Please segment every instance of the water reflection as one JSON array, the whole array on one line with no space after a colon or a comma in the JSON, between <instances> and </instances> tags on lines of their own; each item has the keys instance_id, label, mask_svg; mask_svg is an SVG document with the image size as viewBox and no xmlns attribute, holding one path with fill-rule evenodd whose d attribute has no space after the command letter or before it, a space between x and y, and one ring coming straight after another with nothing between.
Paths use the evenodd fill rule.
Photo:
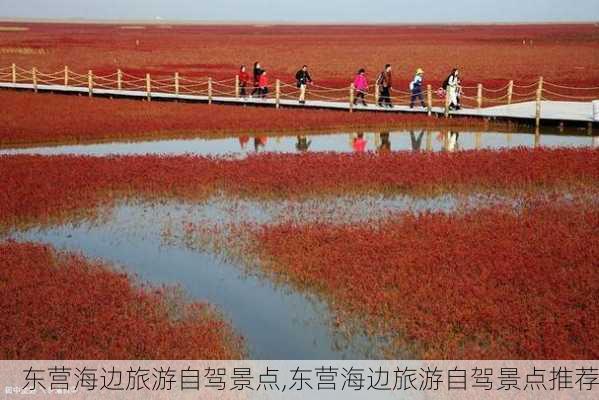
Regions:
<instances>
[{"instance_id":1,"label":"water reflection","mask_svg":"<svg viewBox=\"0 0 599 400\"><path fill-rule=\"evenodd\" d=\"M304 152L308 151L312 141L308 139L308 137L304 135L298 135L297 138L296 150L300 152Z\"/></svg>"},{"instance_id":2,"label":"water reflection","mask_svg":"<svg viewBox=\"0 0 599 400\"><path fill-rule=\"evenodd\" d=\"M266 146L268 139L268 137L266 136L257 136L255 137L254 138L254 146L255 152L259 152L262 148L262 151Z\"/></svg>"},{"instance_id":3,"label":"water reflection","mask_svg":"<svg viewBox=\"0 0 599 400\"><path fill-rule=\"evenodd\" d=\"M364 138L364 134L363 132L359 132L353 140L352 147L355 152L362 152L366 151L367 144L367 140Z\"/></svg>"},{"instance_id":4,"label":"water reflection","mask_svg":"<svg viewBox=\"0 0 599 400\"><path fill-rule=\"evenodd\" d=\"M302 153L311 152L356 152L373 151L378 152L401 151L427 151L431 152L488 149L499 149L521 147L599 147L599 137L572 135L484 132L474 132L451 130L411 130L407 131L353 132L347 133L305 135L307 134L277 135L245 135L211 139L200 138L133 142L120 142L93 144L61 145L56 146L4 149L0 150L0 154L42 154L46 155L73 154L98 156L111 155L132 155L149 154L172 155L190 154L208 156L232 156L241 157L258 152Z\"/></svg>"},{"instance_id":5,"label":"water reflection","mask_svg":"<svg viewBox=\"0 0 599 400\"><path fill-rule=\"evenodd\" d=\"M391 151L391 149L390 132L380 132L379 137L380 143L378 147L379 152L387 152Z\"/></svg>"},{"instance_id":6,"label":"water reflection","mask_svg":"<svg viewBox=\"0 0 599 400\"><path fill-rule=\"evenodd\" d=\"M410 136L412 148L413 151L418 152L421 150L423 135L424 137L424 131L421 131L417 137L414 132L415 131L410 131Z\"/></svg>"}]
</instances>

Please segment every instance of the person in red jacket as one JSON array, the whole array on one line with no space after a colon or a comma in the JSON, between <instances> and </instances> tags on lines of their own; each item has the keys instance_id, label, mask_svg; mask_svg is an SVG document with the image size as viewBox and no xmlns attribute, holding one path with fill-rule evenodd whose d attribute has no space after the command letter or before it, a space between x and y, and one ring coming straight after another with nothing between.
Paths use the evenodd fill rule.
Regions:
<instances>
[{"instance_id":1,"label":"person in red jacket","mask_svg":"<svg viewBox=\"0 0 599 400\"><path fill-rule=\"evenodd\" d=\"M239 81L239 95L243 97L247 96L246 88L250 78L249 74L246 71L246 67L245 65L241 65L238 75Z\"/></svg>"},{"instance_id":2,"label":"person in red jacket","mask_svg":"<svg viewBox=\"0 0 599 400\"><path fill-rule=\"evenodd\" d=\"M268 91L268 78L266 74L266 70L262 70L259 79L259 89L260 97L264 99L267 95Z\"/></svg>"}]
</instances>

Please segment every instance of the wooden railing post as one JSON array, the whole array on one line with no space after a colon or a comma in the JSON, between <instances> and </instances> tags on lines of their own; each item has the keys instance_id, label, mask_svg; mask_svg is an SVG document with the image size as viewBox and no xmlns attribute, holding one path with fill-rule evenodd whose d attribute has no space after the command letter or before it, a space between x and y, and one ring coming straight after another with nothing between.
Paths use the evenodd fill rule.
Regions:
<instances>
[{"instance_id":1,"label":"wooden railing post","mask_svg":"<svg viewBox=\"0 0 599 400\"><path fill-rule=\"evenodd\" d=\"M211 104L212 102L212 79L210 76L208 79L208 104Z\"/></svg>"},{"instance_id":2,"label":"wooden railing post","mask_svg":"<svg viewBox=\"0 0 599 400\"><path fill-rule=\"evenodd\" d=\"M374 94L375 100L375 105L379 104L380 94L380 88L378 84L375 84L375 90Z\"/></svg>"},{"instance_id":3,"label":"wooden railing post","mask_svg":"<svg viewBox=\"0 0 599 400\"><path fill-rule=\"evenodd\" d=\"M92 70L89 70L88 73L88 93L89 97L92 97L93 93L93 74Z\"/></svg>"},{"instance_id":4,"label":"wooden railing post","mask_svg":"<svg viewBox=\"0 0 599 400\"><path fill-rule=\"evenodd\" d=\"M431 116L432 114L432 87L429 83L429 85L427 85L427 101L428 107L427 105L428 111L428 116Z\"/></svg>"},{"instance_id":5,"label":"wooden railing post","mask_svg":"<svg viewBox=\"0 0 599 400\"><path fill-rule=\"evenodd\" d=\"M64 70L64 85L65 87L68 86L69 80L69 71L68 66L65 65Z\"/></svg>"},{"instance_id":6,"label":"wooden railing post","mask_svg":"<svg viewBox=\"0 0 599 400\"><path fill-rule=\"evenodd\" d=\"M122 73L121 69L118 69L117 72L117 88L118 90L122 90L123 77L123 73Z\"/></svg>"},{"instance_id":7,"label":"wooden railing post","mask_svg":"<svg viewBox=\"0 0 599 400\"><path fill-rule=\"evenodd\" d=\"M352 83L350 84L349 93L349 112L353 112L354 103L355 97L355 88L354 83Z\"/></svg>"},{"instance_id":8,"label":"wooden railing post","mask_svg":"<svg viewBox=\"0 0 599 400\"><path fill-rule=\"evenodd\" d=\"M12 65L12 83L15 84L16 84L17 79L16 78L16 65L14 62Z\"/></svg>"},{"instance_id":9,"label":"wooden railing post","mask_svg":"<svg viewBox=\"0 0 599 400\"><path fill-rule=\"evenodd\" d=\"M444 114L445 118L448 118L449 114L450 99L449 92L447 89L445 97Z\"/></svg>"},{"instance_id":10,"label":"wooden railing post","mask_svg":"<svg viewBox=\"0 0 599 400\"><path fill-rule=\"evenodd\" d=\"M540 77L539 80L536 96L536 106L535 121L535 125L537 129L540 127L541 113L541 103L542 99L543 83L543 77Z\"/></svg>"},{"instance_id":11,"label":"wooden railing post","mask_svg":"<svg viewBox=\"0 0 599 400\"><path fill-rule=\"evenodd\" d=\"M236 75L235 78L235 97L238 98L240 97L240 84L239 75Z\"/></svg>"},{"instance_id":12,"label":"wooden railing post","mask_svg":"<svg viewBox=\"0 0 599 400\"><path fill-rule=\"evenodd\" d=\"M482 99L483 93L483 86L480 82L477 87L477 108L481 108L482 107L483 97Z\"/></svg>"},{"instance_id":13,"label":"wooden railing post","mask_svg":"<svg viewBox=\"0 0 599 400\"><path fill-rule=\"evenodd\" d=\"M180 89L179 86L179 73L177 72L175 72L174 80L175 88L175 93L178 97Z\"/></svg>"},{"instance_id":14,"label":"wooden railing post","mask_svg":"<svg viewBox=\"0 0 599 400\"><path fill-rule=\"evenodd\" d=\"M151 101L151 78L149 73L146 73L146 86L147 100L150 101Z\"/></svg>"},{"instance_id":15,"label":"wooden railing post","mask_svg":"<svg viewBox=\"0 0 599 400\"><path fill-rule=\"evenodd\" d=\"M513 93L514 81L512 80L511 79L508 85L507 102L508 106L509 105L512 103Z\"/></svg>"},{"instance_id":16,"label":"wooden railing post","mask_svg":"<svg viewBox=\"0 0 599 400\"><path fill-rule=\"evenodd\" d=\"M37 84L37 70L34 66L32 69L32 81L35 93L36 92L38 91Z\"/></svg>"},{"instance_id":17,"label":"wooden railing post","mask_svg":"<svg viewBox=\"0 0 599 400\"><path fill-rule=\"evenodd\" d=\"M280 106L280 100L281 90L280 79L277 79L275 85L275 103L277 110Z\"/></svg>"}]
</instances>

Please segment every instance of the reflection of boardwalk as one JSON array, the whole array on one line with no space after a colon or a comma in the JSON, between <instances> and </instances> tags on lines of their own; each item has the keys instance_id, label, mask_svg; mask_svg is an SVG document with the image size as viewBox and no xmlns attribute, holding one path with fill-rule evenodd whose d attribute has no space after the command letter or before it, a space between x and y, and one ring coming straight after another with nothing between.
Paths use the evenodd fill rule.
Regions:
<instances>
[{"instance_id":1,"label":"reflection of boardwalk","mask_svg":"<svg viewBox=\"0 0 599 400\"><path fill-rule=\"evenodd\" d=\"M593 107L591 102L541 101L541 120L581 122L593 122ZM453 115L487 118L503 118L533 120L535 116L536 104L533 100L528 102L518 103L491 107L466 109L449 112ZM157 99L177 99L189 101L235 104L251 104L276 106L277 100L273 98L262 99L186 94L180 94L157 92L151 92L151 97ZM0 88L10 88L73 93L89 93L89 88L80 86L69 86L53 84L9 83L1 82ZM350 102L332 101L308 100L305 105L298 104L297 100L280 99L277 104L288 107L323 108L329 109L350 110ZM140 98L148 98L148 92L143 90L126 90L94 88L92 94L97 95L118 96ZM375 107L353 106L353 109L363 112L412 113L427 113L426 109L417 108L411 109L406 105L397 105L392 109ZM440 107L432 107L432 114L444 114L444 109Z\"/></svg>"}]
</instances>

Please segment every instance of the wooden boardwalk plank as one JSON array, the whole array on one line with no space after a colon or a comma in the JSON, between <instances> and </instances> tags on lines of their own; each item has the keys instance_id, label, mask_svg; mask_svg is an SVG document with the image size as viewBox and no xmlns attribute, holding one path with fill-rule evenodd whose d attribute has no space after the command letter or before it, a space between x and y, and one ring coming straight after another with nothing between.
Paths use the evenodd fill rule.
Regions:
<instances>
[{"instance_id":1,"label":"wooden boardwalk plank","mask_svg":"<svg viewBox=\"0 0 599 400\"><path fill-rule=\"evenodd\" d=\"M545 120L569 122L598 122L593 120L593 107L592 102L541 101L541 120ZM451 111L450 114L467 117L535 120L535 101L482 108L464 109L457 111ZM346 110L350 109L348 102L308 100L305 105L299 104L297 100L281 99L279 105L287 107L313 108ZM257 98L243 98L212 96L212 103L237 104L268 105L275 107L276 102L274 98L261 99ZM382 108L372 104L368 106L353 106L354 110L362 112L371 111L393 113L427 113L426 109L419 107L412 109L404 105L398 105L393 108ZM151 92L151 99L164 99L208 102L208 96L202 95L164 93L159 92ZM94 88L93 95L121 96L139 98L147 98L147 91L141 91ZM88 87L38 84L37 91L43 91L64 92L88 94ZM24 83L12 83L0 82L0 88L35 90L34 84ZM437 115L444 115L444 109L440 107L433 107L432 112Z\"/></svg>"}]
</instances>

